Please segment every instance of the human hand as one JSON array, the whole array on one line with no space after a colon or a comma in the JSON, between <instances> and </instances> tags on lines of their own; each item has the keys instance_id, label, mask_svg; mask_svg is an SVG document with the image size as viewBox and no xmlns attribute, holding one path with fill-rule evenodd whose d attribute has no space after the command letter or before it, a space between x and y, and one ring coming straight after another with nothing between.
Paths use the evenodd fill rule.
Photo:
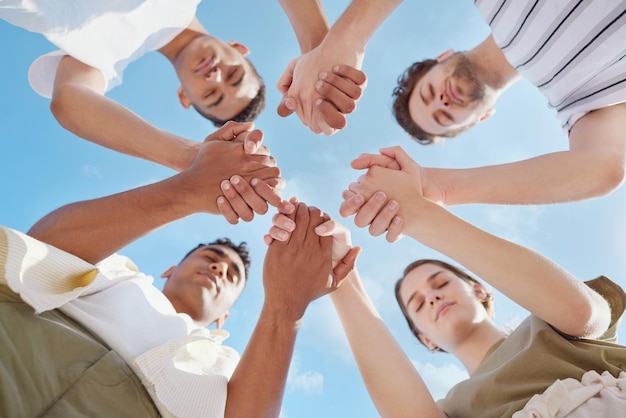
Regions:
<instances>
[{"instance_id":1,"label":"human hand","mask_svg":"<svg viewBox=\"0 0 626 418\"><path fill-rule=\"evenodd\" d=\"M360 227L370 225L369 231L372 235L377 236L387 231L387 240L394 242L401 238L403 222L407 217L403 214L419 199L423 198L421 182L421 168L398 146L382 149L380 155L363 154L351 163L353 167L361 169L367 168L367 173L359 177L357 181L350 184L349 189L343 193L344 200L340 208L340 214L345 217L355 214L355 224Z\"/></svg>"},{"instance_id":2,"label":"human hand","mask_svg":"<svg viewBox=\"0 0 626 418\"><path fill-rule=\"evenodd\" d=\"M280 116L286 116L295 111L303 123L315 133L323 133L330 135L346 126L345 117L340 113L349 113L354 110L357 101L365 87L366 75L359 70L364 55L334 42L329 42L325 39L320 45L302 56L290 62L277 84L278 89L284 97L277 110ZM323 91L324 97L317 91L316 84ZM325 80L318 83L323 72ZM346 65L337 65L339 62Z\"/></svg>"},{"instance_id":3,"label":"human hand","mask_svg":"<svg viewBox=\"0 0 626 418\"><path fill-rule=\"evenodd\" d=\"M338 288L354 266L360 249L350 249L342 262L332 268L332 255L333 239L328 236L320 236L314 231L317 227L330 220L329 216L314 207L308 207L303 203L298 203L295 211L286 217L293 221L295 226L288 239L284 241L274 241L269 245L264 262L263 273L264 286L266 294L265 299L266 305L281 310L283 314L295 321L300 320L310 302Z\"/></svg>"},{"instance_id":4,"label":"human hand","mask_svg":"<svg viewBox=\"0 0 626 418\"><path fill-rule=\"evenodd\" d=\"M276 160L269 155L269 150L262 145L262 132L258 130L252 130L253 124L242 124L229 122L207 137L200 148L194 161L189 168L180 173L186 182L181 186L185 190L195 194L191 197L196 210L212 213L220 213L217 200L222 194L221 185L222 181L231 179L237 174L241 180L248 182L257 179L266 183L272 189L273 196L266 189L261 197L275 204L280 203L279 191L281 187L280 171L276 166ZM247 192L246 196L250 199L253 210L263 210L256 200Z\"/></svg>"},{"instance_id":5,"label":"human hand","mask_svg":"<svg viewBox=\"0 0 626 418\"><path fill-rule=\"evenodd\" d=\"M333 240L332 259L333 267L343 259L352 247L350 233L349 229L343 225L331 219L321 224L315 229L315 233L321 236L332 236ZM274 215L272 219L272 226L266 235L264 235L264 242L269 245L275 240L286 242L290 237L291 233L295 228L295 222L284 212L280 211ZM293 197L289 200L294 205L298 203L297 198Z\"/></svg>"}]
</instances>

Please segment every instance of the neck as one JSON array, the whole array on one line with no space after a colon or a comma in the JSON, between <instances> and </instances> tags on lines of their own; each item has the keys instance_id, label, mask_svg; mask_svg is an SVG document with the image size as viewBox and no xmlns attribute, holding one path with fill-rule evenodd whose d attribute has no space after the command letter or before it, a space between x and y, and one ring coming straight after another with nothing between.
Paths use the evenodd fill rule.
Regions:
<instances>
[{"instance_id":1,"label":"neck","mask_svg":"<svg viewBox=\"0 0 626 418\"><path fill-rule=\"evenodd\" d=\"M195 16L194 18L187 27L167 44L158 50L171 62L174 63L174 62L182 50L192 41L197 37L210 34L200 23Z\"/></svg>"},{"instance_id":2,"label":"neck","mask_svg":"<svg viewBox=\"0 0 626 418\"><path fill-rule=\"evenodd\" d=\"M506 338L505 334L498 329L493 322L489 321L476 327L464 340L460 342L452 349L446 350L457 357L464 365L470 375L474 373L491 347L503 338Z\"/></svg>"},{"instance_id":3,"label":"neck","mask_svg":"<svg viewBox=\"0 0 626 418\"><path fill-rule=\"evenodd\" d=\"M490 87L498 94L505 90L516 81L521 79L521 75L512 67L491 35L482 42L467 53L468 58L478 67L485 82Z\"/></svg>"}]
</instances>

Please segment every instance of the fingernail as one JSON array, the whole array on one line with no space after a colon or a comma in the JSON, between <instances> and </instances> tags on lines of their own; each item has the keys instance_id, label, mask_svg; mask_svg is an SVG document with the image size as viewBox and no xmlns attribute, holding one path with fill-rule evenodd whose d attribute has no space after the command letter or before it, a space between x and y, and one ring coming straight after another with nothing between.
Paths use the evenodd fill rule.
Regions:
<instances>
[{"instance_id":1,"label":"fingernail","mask_svg":"<svg viewBox=\"0 0 626 418\"><path fill-rule=\"evenodd\" d=\"M323 82L319 80L315 83L315 89L319 91L322 87L323 86Z\"/></svg>"},{"instance_id":2,"label":"fingernail","mask_svg":"<svg viewBox=\"0 0 626 418\"><path fill-rule=\"evenodd\" d=\"M323 101L323 99L322 98L318 98L315 102L318 107Z\"/></svg>"},{"instance_id":3,"label":"fingernail","mask_svg":"<svg viewBox=\"0 0 626 418\"><path fill-rule=\"evenodd\" d=\"M293 231L295 228L295 223L292 221L286 221L284 225L285 229L290 230L288 231Z\"/></svg>"},{"instance_id":4,"label":"fingernail","mask_svg":"<svg viewBox=\"0 0 626 418\"><path fill-rule=\"evenodd\" d=\"M394 217L393 219L393 223L397 225L398 225L402 222L401 218L397 217Z\"/></svg>"},{"instance_id":5,"label":"fingernail","mask_svg":"<svg viewBox=\"0 0 626 418\"><path fill-rule=\"evenodd\" d=\"M240 182L240 178L238 176L234 176L231 181L234 184L239 184Z\"/></svg>"},{"instance_id":6,"label":"fingernail","mask_svg":"<svg viewBox=\"0 0 626 418\"><path fill-rule=\"evenodd\" d=\"M385 197L383 193L381 192L376 192L375 195L375 199L378 201L383 201Z\"/></svg>"},{"instance_id":7,"label":"fingernail","mask_svg":"<svg viewBox=\"0 0 626 418\"><path fill-rule=\"evenodd\" d=\"M327 72L321 72L319 76L321 79L325 80L328 76Z\"/></svg>"},{"instance_id":8,"label":"fingernail","mask_svg":"<svg viewBox=\"0 0 626 418\"><path fill-rule=\"evenodd\" d=\"M323 233L327 231L327 229L325 225L319 225L319 226L315 228L315 231L319 233Z\"/></svg>"},{"instance_id":9,"label":"fingernail","mask_svg":"<svg viewBox=\"0 0 626 418\"><path fill-rule=\"evenodd\" d=\"M221 185L223 190L229 190L231 187L230 183L227 181L223 181Z\"/></svg>"},{"instance_id":10,"label":"fingernail","mask_svg":"<svg viewBox=\"0 0 626 418\"><path fill-rule=\"evenodd\" d=\"M252 186L256 186L258 184L259 180L255 178L251 180L251 184Z\"/></svg>"},{"instance_id":11,"label":"fingernail","mask_svg":"<svg viewBox=\"0 0 626 418\"><path fill-rule=\"evenodd\" d=\"M221 196L217 199L218 204L224 204L225 202L225 198Z\"/></svg>"},{"instance_id":12,"label":"fingernail","mask_svg":"<svg viewBox=\"0 0 626 418\"><path fill-rule=\"evenodd\" d=\"M357 203L362 203L364 201L364 197L362 195L358 194L356 196L355 194L354 201Z\"/></svg>"},{"instance_id":13,"label":"fingernail","mask_svg":"<svg viewBox=\"0 0 626 418\"><path fill-rule=\"evenodd\" d=\"M253 151L255 147L255 145L254 143L250 141L246 141L245 143L245 147L247 151Z\"/></svg>"},{"instance_id":14,"label":"fingernail","mask_svg":"<svg viewBox=\"0 0 626 418\"><path fill-rule=\"evenodd\" d=\"M285 240L287 237L287 233L282 231L278 233L279 238L283 240Z\"/></svg>"},{"instance_id":15,"label":"fingernail","mask_svg":"<svg viewBox=\"0 0 626 418\"><path fill-rule=\"evenodd\" d=\"M393 201L390 201L388 207L390 208L388 209L394 210L398 208L398 206L397 202Z\"/></svg>"},{"instance_id":16,"label":"fingernail","mask_svg":"<svg viewBox=\"0 0 626 418\"><path fill-rule=\"evenodd\" d=\"M294 102L293 99L285 99L284 104L287 109L291 110L295 110L296 107Z\"/></svg>"},{"instance_id":17,"label":"fingernail","mask_svg":"<svg viewBox=\"0 0 626 418\"><path fill-rule=\"evenodd\" d=\"M335 72L338 72L339 70L339 65L335 65L333 68L334 73Z\"/></svg>"}]
</instances>

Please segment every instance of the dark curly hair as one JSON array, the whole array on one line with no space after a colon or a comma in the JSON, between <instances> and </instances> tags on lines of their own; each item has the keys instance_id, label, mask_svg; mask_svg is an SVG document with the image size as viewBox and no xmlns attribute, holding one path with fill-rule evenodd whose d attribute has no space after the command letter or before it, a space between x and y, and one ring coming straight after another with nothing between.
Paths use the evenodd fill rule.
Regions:
<instances>
[{"instance_id":1,"label":"dark curly hair","mask_svg":"<svg viewBox=\"0 0 626 418\"><path fill-rule=\"evenodd\" d=\"M237 122L246 122L255 120L262 112L265 108L266 104L266 88L264 82L251 62L248 60L256 78L259 83L259 89L256 95L244 109L236 115L226 120L219 119L209 114L192 103L193 108L204 117L212 122L216 127L220 127L230 120Z\"/></svg>"},{"instance_id":2,"label":"dark curly hair","mask_svg":"<svg viewBox=\"0 0 626 418\"><path fill-rule=\"evenodd\" d=\"M208 243L201 243L192 249L182 258L181 262L187 258L191 254L198 249L203 247L215 245L219 245L228 247L235 251L238 254L242 261L245 269L245 278L247 282L249 274L249 269L251 265L251 259L248 246L246 242L242 242L238 245L234 244L229 238L224 237Z\"/></svg>"},{"instance_id":3,"label":"dark curly hair","mask_svg":"<svg viewBox=\"0 0 626 418\"><path fill-rule=\"evenodd\" d=\"M429 133L416 124L411 118L409 110L409 99L415 87L421 78L432 68L439 62L433 59L426 59L426 60L415 62L409 67L399 76L397 81L398 85L394 89L392 93L393 102L392 107L392 112L399 125L413 138L422 145L426 145L438 142L442 138L449 138L457 136L475 124L469 124L458 129L437 135Z\"/></svg>"},{"instance_id":4,"label":"dark curly hair","mask_svg":"<svg viewBox=\"0 0 626 418\"><path fill-rule=\"evenodd\" d=\"M403 281L409 273L419 266L426 264L432 264L437 265L451 272L458 277L470 284L477 284L485 290L486 297L482 304L489 316L493 319L494 313L494 299L492 294L487 291L479 281L461 269L441 260L431 259L421 259L413 262L406 267L401 278L395 283L395 293L396 299L404 316L411 331L416 338L424 345L422 341L419 337L420 331L411 319L402 300L400 292ZM433 351L440 352L446 352L437 346Z\"/></svg>"}]
</instances>

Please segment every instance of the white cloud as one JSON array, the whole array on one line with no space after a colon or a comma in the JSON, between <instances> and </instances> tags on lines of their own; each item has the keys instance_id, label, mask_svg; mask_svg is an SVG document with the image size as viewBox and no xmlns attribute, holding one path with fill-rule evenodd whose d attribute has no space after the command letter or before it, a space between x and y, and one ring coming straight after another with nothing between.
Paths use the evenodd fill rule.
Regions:
<instances>
[{"instance_id":1,"label":"white cloud","mask_svg":"<svg viewBox=\"0 0 626 418\"><path fill-rule=\"evenodd\" d=\"M442 366L436 366L431 363L424 363L413 360L414 365L426 384L431 394L435 400L443 398L452 387L459 382L468 378L467 371L452 363L447 363Z\"/></svg>"},{"instance_id":2,"label":"white cloud","mask_svg":"<svg viewBox=\"0 0 626 418\"><path fill-rule=\"evenodd\" d=\"M308 395L321 395L323 392L324 377L321 373L314 371L300 371L300 364L298 356L294 356L291 363L287 379L287 387L289 391L295 391L302 392Z\"/></svg>"},{"instance_id":3,"label":"white cloud","mask_svg":"<svg viewBox=\"0 0 626 418\"><path fill-rule=\"evenodd\" d=\"M86 164L85 163L82 167L82 174L86 177L92 178L94 177L98 178L102 178L102 176L97 167L92 165Z\"/></svg>"}]
</instances>

